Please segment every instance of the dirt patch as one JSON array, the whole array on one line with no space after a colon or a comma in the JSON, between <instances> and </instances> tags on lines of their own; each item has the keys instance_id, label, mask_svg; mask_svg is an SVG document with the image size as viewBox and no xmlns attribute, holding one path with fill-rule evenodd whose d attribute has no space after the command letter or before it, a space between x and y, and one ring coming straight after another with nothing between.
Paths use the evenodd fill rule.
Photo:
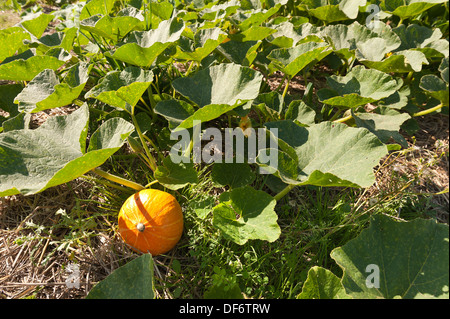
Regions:
<instances>
[{"instance_id":1,"label":"dirt patch","mask_svg":"<svg viewBox=\"0 0 450 319\"><path fill-rule=\"evenodd\" d=\"M0 12L0 29L5 29L10 27L16 24L21 20L18 13L12 10L3 10L1 11Z\"/></svg>"}]
</instances>

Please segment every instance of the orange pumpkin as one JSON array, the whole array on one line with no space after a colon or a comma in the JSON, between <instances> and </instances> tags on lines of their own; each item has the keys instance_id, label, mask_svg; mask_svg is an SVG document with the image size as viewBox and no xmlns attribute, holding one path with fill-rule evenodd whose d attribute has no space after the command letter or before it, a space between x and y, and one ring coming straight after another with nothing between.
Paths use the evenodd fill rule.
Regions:
<instances>
[{"instance_id":1,"label":"orange pumpkin","mask_svg":"<svg viewBox=\"0 0 450 319\"><path fill-rule=\"evenodd\" d=\"M183 229L183 216L181 208L175 197L168 193L159 190L151 189L146 189L136 193L128 198L123 205L119 213L118 221L119 225L119 232L124 241L132 247L136 251L143 253L149 252L154 256L168 252L177 244L181 237Z\"/></svg>"}]
</instances>

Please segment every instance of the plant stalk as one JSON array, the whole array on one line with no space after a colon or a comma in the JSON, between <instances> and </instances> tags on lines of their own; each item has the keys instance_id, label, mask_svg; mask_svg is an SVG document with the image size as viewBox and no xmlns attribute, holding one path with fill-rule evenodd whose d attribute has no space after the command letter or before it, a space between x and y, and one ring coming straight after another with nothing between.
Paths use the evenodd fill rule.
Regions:
<instances>
[{"instance_id":1,"label":"plant stalk","mask_svg":"<svg viewBox=\"0 0 450 319\"><path fill-rule=\"evenodd\" d=\"M138 124L136 118L134 114L131 115L131 116L137 132L139 136L140 140L142 144L146 155L149 160L150 169L154 172L156 169L156 162L154 158L151 154L149 150L145 140Z\"/></svg>"},{"instance_id":2,"label":"plant stalk","mask_svg":"<svg viewBox=\"0 0 450 319\"><path fill-rule=\"evenodd\" d=\"M109 180L122 185L129 187L138 191L145 189L145 187L137 183L128 180L123 178L109 173L102 170L98 168L96 168L91 171L102 177Z\"/></svg>"},{"instance_id":3,"label":"plant stalk","mask_svg":"<svg viewBox=\"0 0 450 319\"><path fill-rule=\"evenodd\" d=\"M281 199L291 191L296 185L290 184L281 191L275 196L274 197L275 200L278 201Z\"/></svg>"},{"instance_id":4,"label":"plant stalk","mask_svg":"<svg viewBox=\"0 0 450 319\"><path fill-rule=\"evenodd\" d=\"M350 114L349 116L339 119L332 121L338 123L343 123L353 118L352 114L351 116Z\"/></svg>"},{"instance_id":5,"label":"plant stalk","mask_svg":"<svg viewBox=\"0 0 450 319\"><path fill-rule=\"evenodd\" d=\"M440 104L432 108L425 110L424 110L420 112L415 113L411 116L416 117L426 115L434 112L440 109L444 106L443 103Z\"/></svg>"}]
</instances>

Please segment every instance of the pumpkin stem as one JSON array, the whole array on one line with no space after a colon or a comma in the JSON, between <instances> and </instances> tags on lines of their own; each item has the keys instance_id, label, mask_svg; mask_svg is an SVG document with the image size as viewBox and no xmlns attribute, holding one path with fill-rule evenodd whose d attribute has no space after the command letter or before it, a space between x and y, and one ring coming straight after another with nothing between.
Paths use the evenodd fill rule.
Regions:
<instances>
[{"instance_id":1,"label":"pumpkin stem","mask_svg":"<svg viewBox=\"0 0 450 319\"><path fill-rule=\"evenodd\" d=\"M143 232L145 230L145 226L144 224L140 222L140 223L137 224L136 227L139 232Z\"/></svg>"}]
</instances>

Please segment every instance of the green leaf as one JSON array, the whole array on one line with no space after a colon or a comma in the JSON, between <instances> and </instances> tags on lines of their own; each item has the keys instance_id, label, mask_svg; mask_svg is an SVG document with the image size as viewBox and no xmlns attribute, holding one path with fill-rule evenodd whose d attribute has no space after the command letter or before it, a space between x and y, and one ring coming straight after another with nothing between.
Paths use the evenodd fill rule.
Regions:
<instances>
[{"instance_id":1,"label":"green leaf","mask_svg":"<svg viewBox=\"0 0 450 319\"><path fill-rule=\"evenodd\" d=\"M86 297L86 299L155 299L153 280L153 260L151 254L143 254L115 270L107 277L92 288Z\"/></svg>"},{"instance_id":2,"label":"green leaf","mask_svg":"<svg viewBox=\"0 0 450 319\"><path fill-rule=\"evenodd\" d=\"M406 27L405 25L401 25L393 29L393 32L395 32L401 40L401 46L395 51L402 51L411 49L423 52L427 58L439 57L440 56L449 57L449 42L444 38L442 33L439 28L432 29L427 27L416 24L410 24Z\"/></svg>"},{"instance_id":3,"label":"green leaf","mask_svg":"<svg viewBox=\"0 0 450 319\"><path fill-rule=\"evenodd\" d=\"M341 0L339 4L339 9L343 12L351 19L356 19L358 15L359 11L359 7L361 7L366 6L367 2L367 0Z\"/></svg>"},{"instance_id":4,"label":"green leaf","mask_svg":"<svg viewBox=\"0 0 450 319\"><path fill-rule=\"evenodd\" d=\"M293 100L289 105L285 115L285 120L293 120L303 124L309 125L315 123L316 112L309 106L304 102L300 100Z\"/></svg>"},{"instance_id":5,"label":"green leaf","mask_svg":"<svg viewBox=\"0 0 450 319\"><path fill-rule=\"evenodd\" d=\"M308 276L302 287L302 291L297 297L297 299L348 299L351 297L346 294L340 278L339 278L330 271L324 268L317 266L313 266L308 272Z\"/></svg>"},{"instance_id":6,"label":"green leaf","mask_svg":"<svg viewBox=\"0 0 450 319\"><path fill-rule=\"evenodd\" d=\"M400 38L394 33L388 25L380 23L380 27L376 29L371 30L355 21L355 22L348 26L340 24L336 25L329 25L325 27L320 31L319 35L327 41L333 48L336 54L347 60L354 57L356 50L358 50L361 55L378 61L384 58L386 54L396 49L400 46L401 42Z\"/></svg>"},{"instance_id":7,"label":"green leaf","mask_svg":"<svg viewBox=\"0 0 450 319\"><path fill-rule=\"evenodd\" d=\"M73 47L73 43L77 35L77 27L73 27L69 28L62 32L53 32L55 33L45 35L38 39L24 40L23 42L31 48L36 48L36 51L42 54L44 54L48 51L53 48L61 48L69 52Z\"/></svg>"},{"instance_id":8,"label":"green leaf","mask_svg":"<svg viewBox=\"0 0 450 319\"><path fill-rule=\"evenodd\" d=\"M214 66L199 71L188 77L175 79L172 84L175 90L201 107L212 104L223 104L231 106L247 101L252 100L258 96L263 77L262 74L250 68L231 63L225 63Z\"/></svg>"},{"instance_id":9,"label":"green leaf","mask_svg":"<svg viewBox=\"0 0 450 319\"><path fill-rule=\"evenodd\" d=\"M343 246L333 250L330 255L341 267L344 272L342 282L347 293L355 298L385 298L390 299L399 297L404 299L421 298L449 298L449 243L449 230L448 225L440 224L433 220L418 219L408 222L397 222L384 215L378 215L373 218L369 227L362 231L360 235ZM372 287L366 283L376 284L378 279L379 286ZM379 271L374 267L368 269L368 265L375 265Z\"/></svg>"},{"instance_id":10,"label":"green leaf","mask_svg":"<svg viewBox=\"0 0 450 319\"><path fill-rule=\"evenodd\" d=\"M440 3L448 2L445 0L415 0L393 1L392 0L388 1L384 0L381 4L382 10L400 17L402 19L414 17L436 5Z\"/></svg>"},{"instance_id":11,"label":"green leaf","mask_svg":"<svg viewBox=\"0 0 450 319\"><path fill-rule=\"evenodd\" d=\"M220 28L213 28L209 29L203 29L197 30L194 37L194 41L188 41L190 45L184 48L179 45L177 47L177 51L174 56L174 58L191 61L195 61L200 62L207 56L223 42L227 36Z\"/></svg>"},{"instance_id":12,"label":"green leaf","mask_svg":"<svg viewBox=\"0 0 450 319\"><path fill-rule=\"evenodd\" d=\"M194 164L189 161L187 164L182 162L178 163L173 163L170 157L166 157L163 161L163 166L158 166L154 174L155 179L163 186L172 190L176 190L184 187L190 184L194 184L198 183L198 179L197 172L194 167Z\"/></svg>"},{"instance_id":13,"label":"green leaf","mask_svg":"<svg viewBox=\"0 0 450 319\"><path fill-rule=\"evenodd\" d=\"M113 127L108 130L112 135L102 137L107 140L111 138L113 142L104 143L105 148L85 153L88 118L88 108L85 103L81 108L69 115L51 117L37 129L32 130L28 129L14 130L0 134L0 196L5 196L13 194L33 194L43 190L72 180L101 165L122 146L124 140L113 138L116 133L125 139L135 128L123 119L117 120L124 125L117 125L116 120L108 120L98 129L103 132L106 127Z\"/></svg>"},{"instance_id":14,"label":"green leaf","mask_svg":"<svg viewBox=\"0 0 450 319\"><path fill-rule=\"evenodd\" d=\"M83 8L82 9L79 17L80 21L89 18L89 17L97 14L108 15L112 10L116 1L117 0L90 0L92 1L87 1Z\"/></svg>"},{"instance_id":15,"label":"green leaf","mask_svg":"<svg viewBox=\"0 0 450 319\"><path fill-rule=\"evenodd\" d=\"M0 108L9 113L10 117L19 114L18 109L16 104L14 104L14 100L17 95L21 92L23 88L21 84L2 84L4 85L0 85Z\"/></svg>"},{"instance_id":16,"label":"green leaf","mask_svg":"<svg viewBox=\"0 0 450 319\"><path fill-rule=\"evenodd\" d=\"M205 219L210 212L212 212L215 202L215 201L214 197L206 196L207 197L204 196L200 198L197 198L193 201L189 201L189 208L191 208L196 214L200 219Z\"/></svg>"},{"instance_id":17,"label":"green leaf","mask_svg":"<svg viewBox=\"0 0 450 319\"><path fill-rule=\"evenodd\" d=\"M250 184L254 181L256 177L251 168L247 163L215 163L212 170L211 175L212 180L216 183L223 186L227 185L231 188L236 188L246 186Z\"/></svg>"},{"instance_id":18,"label":"green leaf","mask_svg":"<svg viewBox=\"0 0 450 319\"><path fill-rule=\"evenodd\" d=\"M373 170L381 158L387 154L387 149L377 137L364 128L353 128L341 123L324 122L306 127L301 127L290 121L283 121L265 123L267 129L278 129L278 138L288 146L280 144L279 159L276 167L272 167L278 172L282 181L289 184L300 185L333 186L366 187L372 185L375 180ZM256 160L261 166L260 154Z\"/></svg>"},{"instance_id":19,"label":"green leaf","mask_svg":"<svg viewBox=\"0 0 450 319\"><path fill-rule=\"evenodd\" d=\"M217 271L217 273L212 276L213 283L207 290L204 294L204 299L243 299L244 297L241 291L235 275L231 273L231 275Z\"/></svg>"},{"instance_id":20,"label":"green leaf","mask_svg":"<svg viewBox=\"0 0 450 319\"><path fill-rule=\"evenodd\" d=\"M420 87L428 93L431 96L441 101L445 105L449 106L449 89L448 84L443 81L442 79L435 75L430 74L422 77L420 81Z\"/></svg>"},{"instance_id":21,"label":"green leaf","mask_svg":"<svg viewBox=\"0 0 450 319\"><path fill-rule=\"evenodd\" d=\"M267 58L272 61L271 64L275 68L290 76L292 78L305 67L313 63L316 63L320 61L332 52L330 46L322 42L306 42L291 48L273 49Z\"/></svg>"},{"instance_id":22,"label":"green leaf","mask_svg":"<svg viewBox=\"0 0 450 319\"><path fill-rule=\"evenodd\" d=\"M195 113L194 107L190 104L184 101L180 100L170 99L172 100L164 100L157 103L155 107L154 112L164 117L169 123L169 128L172 129L181 124L185 120L191 116Z\"/></svg>"},{"instance_id":23,"label":"green leaf","mask_svg":"<svg viewBox=\"0 0 450 319\"><path fill-rule=\"evenodd\" d=\"M238 104L231 105L225 104L217 105L219 104L211 104L203 107L197 110L190 116L181 122L174 130L174 132L181 130L190 128L194 126L194 121L207 122L217 118L222 115L236 108Z\"/></svg>"},{"instance_id":24,"label":"green leaf","mask_svg":"<svg viewBox=\"0 0 450 319\"><path fill-rule=\"evenodd\" d=\"M135 106L143 94L148 88L153 80L153 72L136 67L128 67L121 71L112 71L100 80L98 84L85 94L85 98L94 98L110 105L127 111L132 114L134 106Z\"/></svg>"},{"instance_id":25,"label":"green leaf","mask_svg":"<svg viewBox=\"0 0 450 319\"><path fill-rule=\"evenodd\" d=\"M30 113L36 113L43 110L64 106L72 103L72 101L78 98L89 78L88 76L92 65L85 63L79 63L70 68L62 83L60 83L54 70L47 69L38 74L16 97L14 102L19 104L18 110Z\"/></svg>"},{"instance_id":26,"label":"green leaf","mask_svg":"<svg viewBox=\"0 0 450 319\"><path fill-rule=\"evenodd\" d=\"M319 90L317 93L320 101L326 104L333 105L345 108L352 108L377 101L390 96L396 92L398 88L398 82L387 74L376 70L366 69L362 66L356 66L345 76L332 76L327 78L327 83L329 88Z\"/></svg>"},{"instance_id":27,"label":"green leaf","mask_svg":"<svg viewBox=\"0 0 450 319\"><path fill-rule=\"evenodd\" d=\"M0 30L0 43L3 43L0 47L0 63L6 58L12 56L16 53L18 49L24 47L23 40L30 39L30 35L22 28L18 27L11 27L9 28Z\"/></svg>"},{"instance_id":28,"label":"green leaf","mask_svg":"<svg viewBox=\"0 0 450 319\"><path fill-rule=\"evenodd\" d=\"M392 140L400 144L404 147L408 147L408 144L405 138L399 132L402 124L411 118L410 114L404 113L398 113L394 115L385 115L370 113L356 113L356 114L352 112L353 117L357 126L367 128L371 132L377 136L383 143L388 144Z\"/></svg>"},{"instance_id":29,"label":"green leaf","mask_svg":"<svg viewBox=\"0 0 450 319\"><path fill-rule=\"evenodd\" d=\"M48 25L50 21L54 19L54 15L47 14L40 12L41 13L36 13L27 15L20 23L20 25L36 37L39 38L41 37Z\"/></svg>"},{"instance_id":30,"label":"green leaf","mask_svg":"<svg viewBox=\"0 0 450 319\"><path fill-rule=\"evenodd\" d=\"M130 64L146 68L151 66L152 64L159 55L172 44L179 40L185 26L183 21L179 21L176 17L171 19L163 21L159 24L158 28L154 30L144 31L134 31L129 34L124 43L115 50L106 53L106 55Z\"/></svg>"},{"instance_id":31,"label":"green leaf","mask_svg":"<svg viewBox=\"0 0 450 319\"><path fill-rule=\"evenodd\" d=\"M307 5L308 9L308 14L309 14L327 23L331 23L333 22L347 20L349 19L348 15L341 10L341 6L349 14L353 15L353 9L351 9L347 6L343 7L339 3L339 1L333 0L329 1L325 0L305 0L302 4Z\"/></svg>"},{"instance_id":32,"label":"green leaf","mask_svg":"<svg viewBox=\"0 0 450 319\"><path fill-rule=\"evenodd\" d=\"M65 61L56 56L44 55L34 55L30 49L21 54L16 56L12 59L5 59L0 65L0 80L21 81L31 81L34 77L45 69L49 69L56 70L63 65Z\"/></svg>"},{"instance_id":33,"label":"green leaf","mask_svg":"<svg viewBox=\"0 0 450 319\"><path fill-rule=\"evenodd\" d=\"M142 31L144 28L144 23L139 19L135 17L129 16L117 16L113 17L107 16L95 15L91 17L80 22L80 28L87 31L98 35L104 38L113 40L113 41L117 42L127 35L131 31L135 30L138 31Z\"/></svg>"},{"instance_id":34,"label":"green leaf","mask_svg":"<svg viewBox=\"0 0 450 319\"><path fill-rule=\"evenodd\" d=\"M235 14L232 18L239 20L238 24L238 28L243 31L247 30L253 26L258 26L275 14L280 9L282 5L281 3L278 3L268 9L258 9L246 11L245 13L241 11Z\"/></svg>"},{"instance_id":35,"label":"green leaf","mask_svg":"<svg viewBox=\"0 0 450 319\"><path fill-rule=\"evenodd\" d=\"M231 62L245 66L250 66L253 62L257 55L257 51L263 42L259 41L252 41L240 42L231 40L222 44L216 49Z\"/></svg>"},{"instance_id":36,"label":"green leaf","mask_svg":"<svg viewBox=\"0 0 450 319\"><path fill-rule=\"evenodd\" d=\"M394 53L388 57L380 61L372 61L363 57L358 54L355 54L361 63L365 65L369 68L378 70L387 73L399 73L420 72L422 69L422 65L427 65L429 64L425 54L419 51L415 50L407 50L403 51L398 51Z\"/></svg>"},{"instance_id":37,"label":"green leaf","mask_svg":"<svg viewBox=\"0 0 450 319\"><path fill-rule=\"evenodd\" d=\"M214 208L213 213L214 214L213 221L214 226L220 229L224 237L240 245L244 244L251 239L258 239L273 242L280 236L281 230L277 223L278 216L274 210L276 203L275 199L271 196L264 192L256 190L248 186L237 188L230 191L229 200L221 203Z\"/></svg>"}]
</instances>

